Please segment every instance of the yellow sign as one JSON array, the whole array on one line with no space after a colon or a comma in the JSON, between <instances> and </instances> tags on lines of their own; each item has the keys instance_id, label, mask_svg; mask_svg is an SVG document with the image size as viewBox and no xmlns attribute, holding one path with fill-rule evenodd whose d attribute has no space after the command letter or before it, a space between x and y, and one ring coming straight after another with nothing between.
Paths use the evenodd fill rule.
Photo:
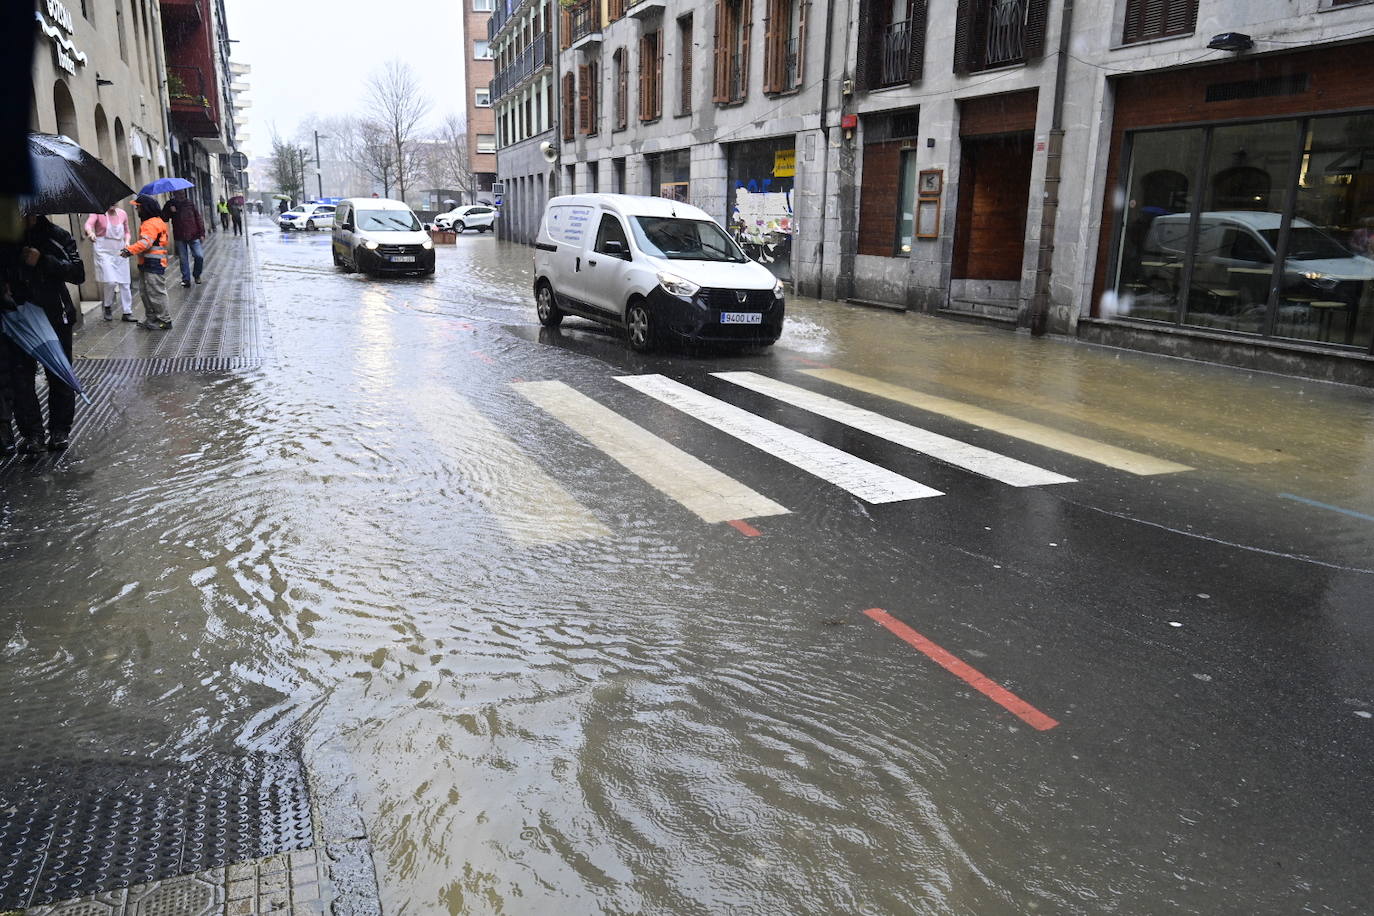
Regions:
<instances>
[{"instance_id":1,"label":"yellow sign","mask_svg":"<svg viewBox=\"0 0 1374 916\"><path fill-rule=\"evenodd\" d=\"M775 157L773 171L773 177L795 177L795 149L775 151Z\"/></svg>"}]
</instances>

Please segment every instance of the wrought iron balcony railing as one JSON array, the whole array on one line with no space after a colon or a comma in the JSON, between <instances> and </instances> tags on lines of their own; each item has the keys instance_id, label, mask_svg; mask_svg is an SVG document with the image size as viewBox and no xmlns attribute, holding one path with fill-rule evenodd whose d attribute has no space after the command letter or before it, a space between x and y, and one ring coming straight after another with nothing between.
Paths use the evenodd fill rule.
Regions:
<instances>
[{"instance_id":1,"label":"wrought iron balcony railing","mask_svg":"<svg viewBox=\"0 0 1374 916\"><path fill-rule=\"evenodd\" d=\"M903 84L908 82L908 74L911 33L909 20L902 20L886 27L881 34L879 88Z\"/></svg>"}]
</instances>

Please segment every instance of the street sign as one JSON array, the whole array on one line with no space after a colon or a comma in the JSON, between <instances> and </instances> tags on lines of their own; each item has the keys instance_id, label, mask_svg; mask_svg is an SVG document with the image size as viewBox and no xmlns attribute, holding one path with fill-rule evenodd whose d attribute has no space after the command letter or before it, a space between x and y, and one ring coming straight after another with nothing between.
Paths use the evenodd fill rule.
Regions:
<instances>
[{"instance_id":1,"label":"street sign","mask_svg":"<svg viewBox=\"0 0 1374 916\"><path fill-rule=\"evenodd\" d=\"M236 151L231 155L230 159L234 169L241 171L245 170L248 166L249 162L248 157L242 151Z\"/></svg>"}]
</instances>

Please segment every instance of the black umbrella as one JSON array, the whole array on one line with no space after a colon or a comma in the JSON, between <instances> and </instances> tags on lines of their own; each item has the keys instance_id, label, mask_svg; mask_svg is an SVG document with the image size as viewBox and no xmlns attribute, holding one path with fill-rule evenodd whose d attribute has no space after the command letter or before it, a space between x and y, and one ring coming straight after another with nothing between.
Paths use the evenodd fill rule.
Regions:
<instances>
[{"instance_id":1,"label":"black umbrella","mask_svg":"<svg viewBox=\"0 0 1374 916\"><path fill-rule=\"evenodd\" d=\"M21 200L23 211L36 214L102 213L111 205L133 194L133 190L96 158L67 137L40 133L30 133L29 146L34 176L34 193Z\"/></svg>"}]
</instances>

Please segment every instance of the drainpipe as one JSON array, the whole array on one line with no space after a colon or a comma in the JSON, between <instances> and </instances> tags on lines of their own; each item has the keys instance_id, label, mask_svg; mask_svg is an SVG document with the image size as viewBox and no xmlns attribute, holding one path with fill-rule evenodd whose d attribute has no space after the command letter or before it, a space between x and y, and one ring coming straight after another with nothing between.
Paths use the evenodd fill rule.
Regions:
<instances>
[{"instance_id":1,"label":"drainpipe","mask_svg":"<svg viewBox=\"0 0 1374 916\"><path fill-rule=\"evenodd\" d=\"M827 207L828 190L830 170L829 111L830 82L835 6L835 0L827 0L826 32L822 76L822 95L820 107L820 118L821 140L823 144L820 231L816 257L818 271L815 284L815 298L823 298L825 264L824 260L826 227L824 215ZM843 103L843 89L842 84L838 100Z\"/></svg>"},{"instance_id":2,"label":"drainpipe","mask_svg":"<svg viewBox=\"0 0 1374 916\"><path fill-rule=\"evenodd\" d=\"M1062 9L1053 104L1052 123L1048 140L1038 258L1034 289L1028 321L1032 336L1042 336L1047 332L1050 306L1050 291L1062 169L1064 99L1067 76L1068 55L1074 4L1073 0L1064 0Z\"/></svg>"}]
</instances>

